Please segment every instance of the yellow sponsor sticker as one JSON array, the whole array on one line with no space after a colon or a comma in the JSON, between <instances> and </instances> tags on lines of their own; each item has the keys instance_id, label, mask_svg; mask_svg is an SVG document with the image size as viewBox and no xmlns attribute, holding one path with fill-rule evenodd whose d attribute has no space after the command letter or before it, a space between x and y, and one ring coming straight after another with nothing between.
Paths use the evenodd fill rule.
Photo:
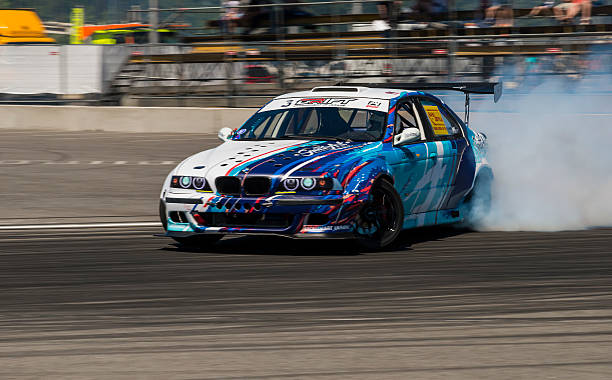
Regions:
<instances>
[{"instance_id":1,"label":"yellow sponsor sticker","mask_svg":"<svg viewBox=\"0 0 612 380\"><path fill-rule=\"evenodd\" d=\"M433 128L435 135L449 135L448 130L444 122L444 120L437 106L423 106L427 114L429 120Z\"/></svg>"}]
</instances>

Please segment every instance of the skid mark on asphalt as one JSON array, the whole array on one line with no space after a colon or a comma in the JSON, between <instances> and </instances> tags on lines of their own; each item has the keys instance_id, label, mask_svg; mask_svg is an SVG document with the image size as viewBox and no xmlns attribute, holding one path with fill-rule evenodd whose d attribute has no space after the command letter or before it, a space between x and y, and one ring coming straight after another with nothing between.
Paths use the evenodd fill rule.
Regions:
<instances>
[{"instance_id":1,"label":"skid mark on asphalt","mask_svg":"<svg viewBox=\"0 0 612 380\"><path fill-rule=\"evenodd\" d=\"M47 160L0 160L0 166L30 165L106 165L151 165L155 166L166 165L174 165L178 162L169 160L163 161L132 161L116 160L112 161L94 160L86 160L82 161L78 160L61 161Z\"/></svg>"}]
</instances>

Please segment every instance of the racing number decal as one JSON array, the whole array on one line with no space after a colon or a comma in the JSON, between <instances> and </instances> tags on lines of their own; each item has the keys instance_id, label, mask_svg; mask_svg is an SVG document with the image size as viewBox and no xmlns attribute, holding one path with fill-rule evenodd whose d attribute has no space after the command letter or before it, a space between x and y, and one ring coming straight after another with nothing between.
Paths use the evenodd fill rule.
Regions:
<instances>
[{"instance_id":1,"label":"racing number decal","mask_svg":"<svg viewBox=\"0 0 612 380\"><path fill-rule=\"evenodd\" d=\"M423 107L427 114L429 120L433 128L435 135L441 135L445 136L449 134L448 130L444 122L444 120L437 106L430 106L424 105Z\"/></svg>"}]
</instances>

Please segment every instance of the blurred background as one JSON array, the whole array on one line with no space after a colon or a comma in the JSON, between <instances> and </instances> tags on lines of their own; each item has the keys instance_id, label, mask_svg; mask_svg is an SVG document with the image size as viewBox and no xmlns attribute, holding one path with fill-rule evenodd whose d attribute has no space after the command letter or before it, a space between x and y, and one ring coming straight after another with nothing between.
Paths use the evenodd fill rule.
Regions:
<instances>
[{"instance_id":1,"label":"blurred background","mask_svg":"<svg viewBox=\"0 0 612 380\"><path fill-rule=\"evenodd\" d=\"M600 80L612 72L612 6L610 0L559 1L507 0L407 0L403 1L337 0L322 1L290 0L141 0L137 1L97 0L16 1L0 0L0 101L5 104L258 107L276 94L340 82L381 82L394 81L419 82L504 80L506 95L529 93L549 78L555 78L558 93L577 91L599 95L610 92L609 82Z\"/></svg>"},{"instance_id":2,"label":"blurred background","mask_svg":"<svg viewBox=\"0 0 612 380\"><path fill-rule=\"evenodd\" d=\"M318 378L333 379L612 379L612 254L612 170L612 110L612 0L430 0L392 1L334 0L139 0L0 0L0 233L0 378L55 379L220 379ZM162 236L158 213L160 188L169 171L190 155L220 145L216 132L223 127L236 128L276 94L345 82L389 82L496 81L504 81L504 95L497 104L488 96L473 96L470 127L488 134L488 159L495 172L492 211L478 231L448 228L408 231L395 251L370 253L357 251L346 241L296 241L259 237L228 238L201 251L183 250ZM464 96L437 93L460 114L464 109Z\"/></svg>"}]
</instances>

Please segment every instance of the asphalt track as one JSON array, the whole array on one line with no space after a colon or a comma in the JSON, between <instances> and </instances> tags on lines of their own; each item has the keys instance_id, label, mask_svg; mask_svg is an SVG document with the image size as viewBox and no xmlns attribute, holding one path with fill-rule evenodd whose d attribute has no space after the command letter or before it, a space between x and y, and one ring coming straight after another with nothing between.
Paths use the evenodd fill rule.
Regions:
<instances>
[{"instance_id":1,"label":"asphalt track","mask_svg":"<svg viewBox=\"0 0 612 380\"><path fill-rule=\"evenodd\" d=\"M148 136L91 132L78 134L25 131L0 134L0 174L3 178L1 227L28 224L32 229L0 229L0 378L123 379L143 378L234 379L314 378L319 379L610 379L612 374L612 228L552 233L526 232L474 232L452 228L420 229L404 234L397 250L369 254L347 241L317 242L265 237L230 238L200 250L185 250L166 238L154 237L159 227L99 228L50 228L52 223L154 222L157 191L171 164L163 164L215 143L209 136Z\"/></svg>"}]
</instances>

